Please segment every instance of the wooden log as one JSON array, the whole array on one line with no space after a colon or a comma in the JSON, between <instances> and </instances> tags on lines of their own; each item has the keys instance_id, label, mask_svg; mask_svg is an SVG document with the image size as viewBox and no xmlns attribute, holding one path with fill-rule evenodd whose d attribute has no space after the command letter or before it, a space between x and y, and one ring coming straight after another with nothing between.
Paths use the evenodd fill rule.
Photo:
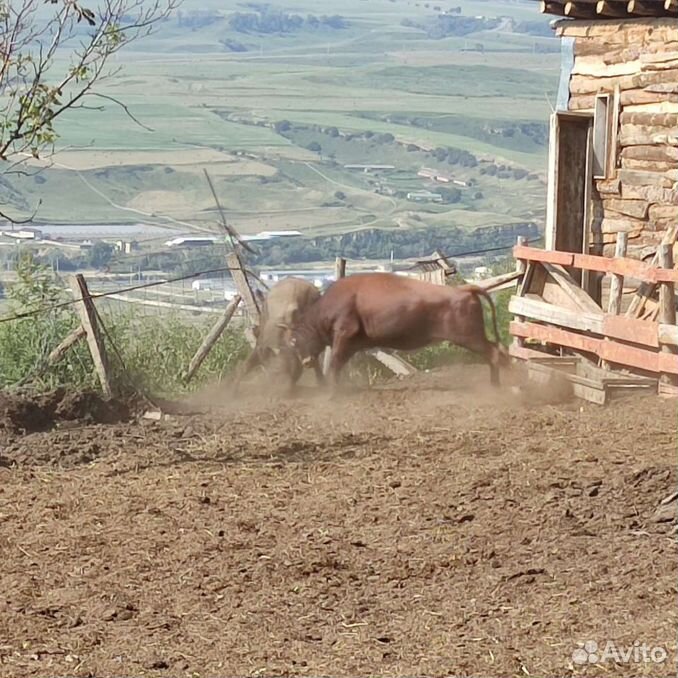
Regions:
<instances>
[{"instance_id":1,"label":"wooden log","mask_svg":"<svg viewBox=\"0 0 678 678\"><path fill-rule=\"evenodd\" d=\"M86 337L86 332L81 324L80 326L68 335L48 356L47 361L47 365L53 365L63 358L66 352L82 338Z\"/></svg>"},{"instance_id":2,"label":"wooden log","mask_svg":"<svg viewBox=\"0 0 678 678\"><path fill-rule=\"evenodd\" d=\"M100 331L96 311L83 274L77 274L68 280L75 299L80 301L76 306L81 321L81 325L84 330L93 362L104 396L112 397L112 390L108 372L108 362L106 350Z\"/></svg>"},{"instance_id":3,"label":"wooden log","mask_svg":"<svg viewBox=\"0 0 678 678\"><path fill-rule=\"evenodd\" d=\"M656 0L649 2L646 0L629 0L627 7L627 12L633 16L657 16L657 11Z\"/></svg>"},{"instance_id":4,"label":"wooden log","mask_svg":"<svg viewBox=\"0 0 678 678\"><path fill-rule=\"evenodd\" d=\"M223 315L210 330L200 346L191 360L185 378L186 382L190 381L200 367L215 344L219 339L228 325L238 306L241 301L241 297L237 294L229 303L224 311Z\"/></svg>"},{"instance_id":5,"label":"wooden log","mask_svg":"<svg viewBox=\"0 0 678 678\"><path fill-rule=\"evenodd\" d=\"M613 273L611 274L610 290L608 304L608 313L618 316L621 311L621 307L623 287L623 276ZM626 257L628 239L626 233L620 232L617 236L615 255L616 258L622 258Z\"/></svg>"},{"instance_id":6,"label":"wooden log","mask_svg":"<svg viewBox=\"0 0 678 678\"><path fill-rule=\"evenodd\" d=\"M581 19L584 18L594 18L596 15L596 6L586 0L568 0L564 6L564 16Z\"/></svg>"},{"instance_id":7,"label":"wooden log","mask_svg":"<svg viewBox=\"0 0 678 678\"><path fill-rule=\"evenodd\" d=\"M617 198L608 198L603 200L603 206L606 212L609 210L641 220L647 217L649 206L649 202L642 200L625 200Z\"/></svg>"},{"instance_id":8,"label":"wooden log","mask_svg":"<svg viewBox=\"0 0 678 678\"><path fill-rule=\"evenodd\" d=\"M673 282L661 283L659 290L659 319L661 323L670 326L676 326L676 310L675 287ZM673 247L667 244L662 244L658 249L658 253L659 265L665 269L673 269L674 264L673 259ZM660 382L674 385L678 385L675 375L668 373L663 373L660 378ZM665 343L661 348L662 353L671 356L676 356L676 347Z\"/></svg>"},{"instance_id":9,"label":"wooden log","mask_svg":"<svg viewBox=\"0 0 678 678\"><path fill-rule=\"evenodd\" d=\"M256 338L252 329L260 324L260 309L253 290L251 286L241 257L235 252L230 252L226 258L226 262L239 295L244 303L245 310L250 326L246 329L245 336L252 347L256 346Z\"/></svg>"},{"instance_id":10,"label":"wooden log","mask_svg":"<svg viewBox=\"0 0 678 678\"><path fill-rule=\"evenodd\" d=\"M565 16L565 11L564 4L550 0L540 0L540 13L546 13L553 14L561 16Z\"/></svg>"},{"instance_id":11,"label":"wooden log","mask_svg":"<svg viewBox=\"0 0 678 678\"><path fill-rule=\"evenodd\" d=\"M623 18L628 16L625 5L618 3L612 2L609 0L599 0L596 4L596 13L597 15L606 17Z\"/></svg>"}]
</instances>

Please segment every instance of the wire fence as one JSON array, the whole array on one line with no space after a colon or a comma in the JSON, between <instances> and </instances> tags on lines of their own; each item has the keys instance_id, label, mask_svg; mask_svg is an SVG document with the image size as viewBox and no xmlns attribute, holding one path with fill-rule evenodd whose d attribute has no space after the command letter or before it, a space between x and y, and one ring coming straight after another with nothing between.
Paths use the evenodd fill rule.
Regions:
<instances>
[{"instance_id":1,"label":"wire fence","mask_svg":"<svg viewBox=\"0 0 678 678\"><path fill-rule=\"evenodd\" d=\"M189 384L185 373L215 323L220 322L225 314L228 302L240 292L231 276L235 268L226 265L126 285L122 275L115 279L108 275L91 277L80 290L59 278L29 282L30 294L22 300L10 290L16 312L0 317L0 387L35 385L41 390L64 385L78 388L98 386L92 364L96 364L88 332L83 331L82 308L89 304L107 350L111 377L118 387L151 398L169 396L197 388L206 382L219 381L235 370L251 350L246 333L246 312L243 304L238 307L239 312L201 365L199 377ZM447 259L510 251L512 244L451 253ZM251 287L261 291L267 285L246 264L241 266Z\"/></svg>"}]
</instances>

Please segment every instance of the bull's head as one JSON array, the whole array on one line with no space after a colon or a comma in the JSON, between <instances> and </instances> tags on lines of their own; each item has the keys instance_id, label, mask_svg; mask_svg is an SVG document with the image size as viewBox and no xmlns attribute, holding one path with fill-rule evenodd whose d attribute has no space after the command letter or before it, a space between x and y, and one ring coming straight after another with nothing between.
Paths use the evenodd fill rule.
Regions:
<instances>
[{"instance_id":1,"label":"bull's head","mask_svg":"<svg viewBox=\"0 0 678 678\"><path fill-rule=\"evenodd\" d=\"M308 367L313 365L323 347L317 348L315 339L311 333L304 331L304 328L298 325L292 326L282 323L277 324L283 331L283 343L292 350L303 366Z\"/></svg>"}]
</instances>

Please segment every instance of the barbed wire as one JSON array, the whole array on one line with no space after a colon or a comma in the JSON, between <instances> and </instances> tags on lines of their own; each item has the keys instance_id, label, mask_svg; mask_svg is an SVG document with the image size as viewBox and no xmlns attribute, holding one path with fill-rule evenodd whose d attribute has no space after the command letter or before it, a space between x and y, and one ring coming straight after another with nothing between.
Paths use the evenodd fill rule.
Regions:
<instances>
[{"instance_id":1,"label":"barbed wire","mask_svg":"<svg viewBox=\"0 0 678 678\"><path fill-rule=\"evenodd\" d=\"M191 273L180 276L139 284L117 289L107 292L98 292L90 293L86 298L94 300L115 295L123 294L166 284L170 284L217 273L223 273L232 271L233 267L225 266ZM9 322L33 317L71 306L81 302L81 299L73 299L45 307L1 317L0 323ZM447 258L453 258L509 250L514 245L503 245L494 247L446 255ZM235 270L241 270L247 275L264 284L254 272L248 269L243 268ZM539 242L542 238L537 240L531 242Z\"/></svg>"}]
</instances>

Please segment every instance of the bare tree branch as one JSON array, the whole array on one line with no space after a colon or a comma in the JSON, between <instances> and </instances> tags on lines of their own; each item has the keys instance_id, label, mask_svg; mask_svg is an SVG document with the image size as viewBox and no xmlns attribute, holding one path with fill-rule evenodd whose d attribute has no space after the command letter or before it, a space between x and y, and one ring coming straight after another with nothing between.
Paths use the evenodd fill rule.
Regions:
<instances>
[{"instance_id":1,"label":"bare tree branch","mask_svg":"<svg viewBox=\"0 0 678 678\"><path fill-rule=\"evenodd\" d=\"M123 110L132 121L145 130L153 132L154 129L146 125L136 118L125 104L117 98L97 92L90 92L90 96L99 97L110 101L116 104L123 109ZM102 106L99 110L103 110Z\"/></svg>"}]
</instances>

